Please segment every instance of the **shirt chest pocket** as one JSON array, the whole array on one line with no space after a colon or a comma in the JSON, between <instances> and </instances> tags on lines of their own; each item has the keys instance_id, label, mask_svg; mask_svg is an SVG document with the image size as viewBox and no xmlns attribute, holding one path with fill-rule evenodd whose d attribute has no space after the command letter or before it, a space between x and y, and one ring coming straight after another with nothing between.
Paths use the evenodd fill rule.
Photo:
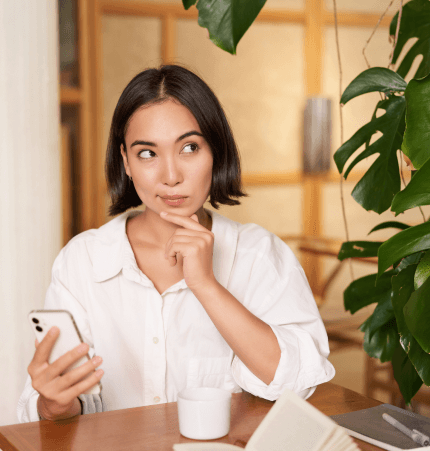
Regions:
<instances>
[{"instance_id":1,"label":"shirt chest pocket","mask_svg":"<svg viewBox=\"0 0 430 451\"><path fill-rule=\"evenodd\" d=\"M202 387L226 388L231 385L233 380L231 370L231 359L230 355L225 357L201 358L191 358L188 365L187 388Z\"/></svg>"}]
</instances>

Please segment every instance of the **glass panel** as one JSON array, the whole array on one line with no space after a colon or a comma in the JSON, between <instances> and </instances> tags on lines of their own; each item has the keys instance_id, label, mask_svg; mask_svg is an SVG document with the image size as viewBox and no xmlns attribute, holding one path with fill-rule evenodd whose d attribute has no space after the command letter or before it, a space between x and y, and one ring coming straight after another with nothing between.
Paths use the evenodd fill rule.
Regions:
<instances>
[{"instance_id":1,"label":"glass panel","mask_svg":"<svg viewBox=\"0 0 430 451\"><path fill-rule=\"evenodd\" d=\"M77 23L77 4L76 0L58 0L59 22L60 54L60 81L61 85L76 87L79 85L79 76L78 53L77 42L78 38Z\"/></svg>"},{"instance_id":2,"label":"glass panel","mask_svg":"<svg viewBox=\"0 0 430 451\"><path fill-rule=\"evenodd\" d=\"M242 157L244 171L267 171L274 170L297 171L301 169L301 128L304 105L303 58L303 44L304 30L300 25L255 23L247 32L238 47L238 55L232 56L219 49L208 39L206 30L198 26L195 20L177 20L177 61L197 72L211 86L225 108L236 137Z\"/></svg>"},{"instance_id":3,"label":"glass panel","mask_svg":"<svg viewBox=\"0 0 430 451\"><path fill-rule=\"evenodd\" d=\"M233 207L227 206L221 206L218 212L223 215L233 220L243 224L248 223L255 223L280 236L285 235L297 235L301 233L302 223L302 213L301 209L302 195L302 190L300 186L272 186L256 187L256 186L244 188L249 197L240 199L242 205ZM205 207L213 209L208 203Z\"/></svg>"},{"instance_id":4,"label":"glass panel","mask_svg":"<svg viewBox=\"0 0 430 451\"><path fill-rule=\"evenodd\" d=\"M121 93L132 78L147 67L159 66L161 62L160 50L161 46L161 21L156 18L117 16L104 16L102 20L103 46L103 77L104 109L104 135L103 148L106 149L108 135L113 113Z\"/></svg>"}]
</instances>

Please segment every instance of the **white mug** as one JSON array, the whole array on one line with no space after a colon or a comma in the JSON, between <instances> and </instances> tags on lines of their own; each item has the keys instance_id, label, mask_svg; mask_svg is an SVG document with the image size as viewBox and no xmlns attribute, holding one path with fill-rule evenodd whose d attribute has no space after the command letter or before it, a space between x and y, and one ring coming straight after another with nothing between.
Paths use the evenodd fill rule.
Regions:
<instances>
[{"instance_id":1,"label":"white mug","mask_svg":"<svg viewBox=\"0 0 430 451\"><path fill-rule=\"evenodd\" d=\"M228 434L230 427L231 394L229 391L217 388L210 388L203 387L199 388L187 388L178 393L178 407L179 429L181 434L188 438L200 440L209 440L219 438Z\"/></svg>"}]
</instances>

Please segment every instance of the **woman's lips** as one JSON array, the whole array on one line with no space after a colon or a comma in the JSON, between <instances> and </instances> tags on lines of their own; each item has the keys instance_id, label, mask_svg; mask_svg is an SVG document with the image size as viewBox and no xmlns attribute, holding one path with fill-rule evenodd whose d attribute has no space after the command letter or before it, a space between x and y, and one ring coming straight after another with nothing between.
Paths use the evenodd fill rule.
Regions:
<instances>
[{"instance_id":1,"label":"woman's lips","mask_svg":"<svg viewBox=\"0 0 430 451\"><path fill-rule=\"evenodd\" d=\"M174 196L170 197L161 197L161 198L167 205L172 206L178 206L182 204L186 199L186 197L183 197Z\"/></svg>"}]
</instances>

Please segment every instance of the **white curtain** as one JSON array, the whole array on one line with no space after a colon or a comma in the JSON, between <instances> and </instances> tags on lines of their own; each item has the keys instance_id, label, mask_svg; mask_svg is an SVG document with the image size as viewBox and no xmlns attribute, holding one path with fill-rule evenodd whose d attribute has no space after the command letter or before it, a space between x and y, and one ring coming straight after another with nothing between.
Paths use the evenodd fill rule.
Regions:
<instances>
[{"instance_id":1,"label":"white curtain","mask_svg":"<svg viewBox=\"0 0 430 451\"><path fill-rule=\"evenodd\" d=\"M58 27L57 0L0 0L0 335L0 425L17 423L16 406L25 381L27 366L34 352L34 337L26 316L30 310L42 307L46 290L50 280L50 271L54 260L61 247L61 207L58 66Z\"/></svg>"}]
</instances>

